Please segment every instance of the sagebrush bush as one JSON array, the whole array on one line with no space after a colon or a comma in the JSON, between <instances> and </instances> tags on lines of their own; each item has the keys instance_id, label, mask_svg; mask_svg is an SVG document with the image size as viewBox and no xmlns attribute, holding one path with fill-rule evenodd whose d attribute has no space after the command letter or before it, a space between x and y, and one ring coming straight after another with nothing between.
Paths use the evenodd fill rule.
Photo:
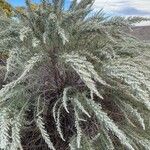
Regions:
<instances>
[{"instance_id":1,"label":"sagebrush bush","mask_svg":"<svg viewBox=\"0 0 150 150\"><path fill-rule=\"evenodd\" d=\"M119 149L140 150L150 150L150 66L150 46L141 42L127 33L133 23L143 20L143 18L136 17L124 18L120 17L106 18L102 11L96 12L92 11L93 0L72 1L70 7L66 10L64 0L54 0L50 2L43 0L35 10L31 9L31 2L26 0L27 7L25 11L26 15L19 14L15 14L15 18L0 17L0 52L10 53L7 62L4 82L6 83L0 91L0 149L5 150L30 149L44 149L61 150L68 149L75 150L79 149L84 150L115 150Z\"/></svg>"}]
</instances>

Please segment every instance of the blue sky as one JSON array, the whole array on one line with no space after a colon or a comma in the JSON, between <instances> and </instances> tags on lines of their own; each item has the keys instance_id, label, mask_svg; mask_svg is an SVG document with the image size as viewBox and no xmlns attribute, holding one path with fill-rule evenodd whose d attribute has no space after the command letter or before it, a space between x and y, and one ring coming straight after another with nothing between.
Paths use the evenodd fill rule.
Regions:
<instances>
[{"instance_id":1,"label":"blue sky","mask_svg":"<svg viewBox=\"0 0 150 150\"><path fill-rule=\"evenodd\" d=\"M141 15L150 16L150 0L95 0L94 8L97 9L105 8L103 9L107 11L105 12L110 12L115 14L126 15ZM24 2L24 0L8 0L9 2L15 6L20 6L25 5ZM41 1L39 0L32 0L32 1L37 3ZM70 5L69 4L69 1L71 0L66 0L66 4Z\"/></svg>"},{"instance_id":2,"label":"blue sky","mask_svg":"<svg viewBox=\"0 0 150 150\"><path fill-rule=\"evenodd\" d=\"M95 2L93 6L93 9L98 10L102 8L103 8L105 12L107 12L110 16L110 14L113 15L130 16L139 16L150 17L150 0L95 0ZM24 0L8 0L8 2L9 2L15 6L20 6L25 5L24 2ZM66 6L68 6L70 2L70 0L66 0ZM41 0L32 0L32 2L35 2L37 3ZM79 1L81 0L77 0Z\"/></svg>"},{"instance_id":3,"label":"blue sky","mask_svg":"<svg viewBox=\"0 0 150 150\"><path fill-rule=\"evenodd\" d=\"M25 0L7 0L8 2L15 6L21 6L25 5ZM39 1L41 0L32 0L32 2L37 3L41 2ZM68 3L69 5L70 0L66 0L66 6L68 6Z\"/></svg>"},{"instance_id":4,"label":"blue sky","mask_svg":"<svg viewBox=\"0 0 150 150\"><path fill-rule=\"evenodd\" d=\"M102 7L106 13L111 16L136 16L149 17L150 19L150 0L95 0L93 7L94 10L100 10ZM25 0L6 0L9 2L13 5L16 6L21 6L25 5ZM137 25L150 25L150 21L148 22L143 22ZM66 4L65 2L66 7L68 7L70 3L71 0L66 0ZM32 0L32 2L38 3L41 1L39 0ZM79 3L80 0L78 0Z\"/></svg>"},{"instance_id":5,"label":"blue sky","mask_svg":"<svg viewBox=\"0 0 150 150\"><path fill-rule=\"evenodd\" d=\"M25 0L6 0L9 2L13 5L16 6L21 6L25 5ZM36 2L37 3L41 1L39 0L32 0L32 2Z\"/></svg>"}]
</instances>

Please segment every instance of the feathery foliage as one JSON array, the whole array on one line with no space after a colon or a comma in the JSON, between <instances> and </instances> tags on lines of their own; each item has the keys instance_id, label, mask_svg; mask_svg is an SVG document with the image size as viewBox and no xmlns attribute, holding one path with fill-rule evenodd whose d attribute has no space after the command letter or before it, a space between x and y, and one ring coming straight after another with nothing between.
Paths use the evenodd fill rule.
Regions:
<instances>
[{"instance_id":1,"label":"feathery foliage","mask_svg":"<svg viewBox=\"0 0 150 150\"><path fill-rule=\"evenodd\" d=\"M94 14L92 11L93 0L72 1L70 7L66 10L64 0L56 0L50 1L42 0L40 4L33 9L30 0L26 0L26 7L21 11L16 11L15 18L7 18L1 14L0 19L0 52L7 53L8 57L6 64L5 83L0 91L0 149L14 150L15 149L37 149L34 147L38 142L40 149L59 149L64 145L63 149L69 149L74 150L78 149L87 150L112 149L150 150L150 115L150 46L141 42L135 38L126 33L134 23L145 19L140 17L126 18L119 17L107 18L101 10ZM29 139L32 137L36 139Z\"/></svg>"}]
</instances>

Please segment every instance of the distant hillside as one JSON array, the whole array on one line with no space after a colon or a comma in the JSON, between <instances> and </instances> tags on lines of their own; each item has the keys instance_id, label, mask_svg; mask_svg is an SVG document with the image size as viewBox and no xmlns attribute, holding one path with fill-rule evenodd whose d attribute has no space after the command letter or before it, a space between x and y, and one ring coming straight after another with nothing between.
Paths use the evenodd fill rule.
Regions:
<instances>
[{"instance_id":1,"label":"distant hillside","mask_svg":"<svg viewBox=\"0 0 150 150\"><path fill-rule=\"evenodd\" d=\"M140 39L141 40L148 42L150 42L150 26L136 26L138 27L133 27L133 31L130 31L131 34L136 37Z\"/></svg>"}]
</instances>

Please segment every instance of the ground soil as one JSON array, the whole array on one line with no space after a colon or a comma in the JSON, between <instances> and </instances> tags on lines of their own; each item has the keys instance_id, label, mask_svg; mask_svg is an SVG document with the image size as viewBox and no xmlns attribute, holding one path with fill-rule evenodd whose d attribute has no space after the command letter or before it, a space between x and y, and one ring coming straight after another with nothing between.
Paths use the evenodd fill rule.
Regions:
<instances>
[{"instance_id":1,"label":"ground soil","mask_svg":"<svg viewBox=\"0 0 150 150\"><path fill-rule=\"evenodd\" d=\"M146 42L150 42L150 26L135 26L137 27L133 27L132 30L133 31L130 31L131 34L141 40L145 41Z\"/></svg>"}]
</instances>

